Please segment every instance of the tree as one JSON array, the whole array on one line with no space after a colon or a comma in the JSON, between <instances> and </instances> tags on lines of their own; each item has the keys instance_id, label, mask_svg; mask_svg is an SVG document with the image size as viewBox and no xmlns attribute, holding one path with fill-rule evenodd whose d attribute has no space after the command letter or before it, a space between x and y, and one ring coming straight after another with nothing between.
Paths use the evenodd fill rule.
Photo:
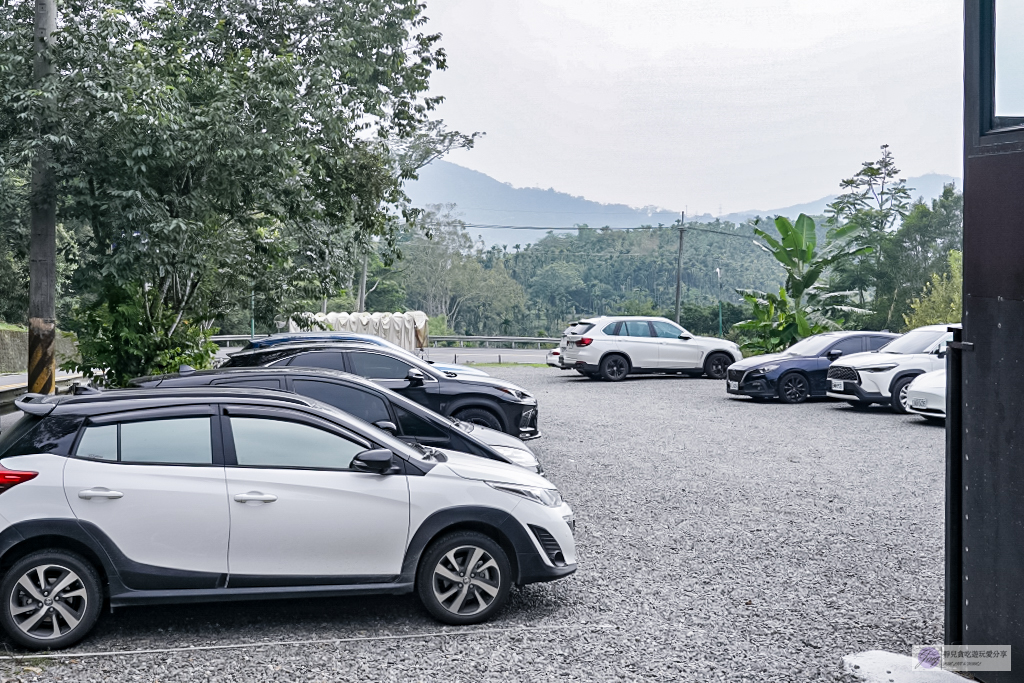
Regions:
<instances>
[{"instance_id":1,"label":"tree","mask_svg":"<svg viewBox=\"0 0 1024 683\"><path fill-rule=\"evenodd\" d=\"M0 6L0 180L8 186L24 177L38 137L30 122L42 116L50 131L51 161L59 192L59 221L88 237L81 250L91 269L74 280L84 295L74 323L82 339L131 339L140 357L130 364L119 354L86 355L104 346L85 344L84 368L108 368L111 377L170 368L178 361L167 349L182 348L182 357L195 358L214 321L260 293L263 310L276 310L299 291L337 292L349 262L338 251L379 241L393 245L399 226L410 214L401 183L437 151L473 142L429 118L440 98L424 97L432 71L446 67L438 35L423 32L423 7L414 0L384 0L372 3L334 3L321 0L274 0L267 3L183 0L153 4L130 0L110 0L102 5L76 0L64 4L50 55L55 72L42 89L31 84L31 2L22 0ZM131 325L130 330L107 330L108 325ZM15 214L25 214L23 202L13 208Z\"/></svg>"},{"instance_id":2,"label":"tree","mask_svg":"<svg viewBox=\"0 0 1024 683\"><path fill-rule=\"evenodd\" d=\"M910 307L912 312L904 316L907 331L925 325L960 322L962 318L963 264L962 251L951 250L948 255L948 272L934 274L921 293L920 297L912 300Z\"/></svg>"}]
</instances>

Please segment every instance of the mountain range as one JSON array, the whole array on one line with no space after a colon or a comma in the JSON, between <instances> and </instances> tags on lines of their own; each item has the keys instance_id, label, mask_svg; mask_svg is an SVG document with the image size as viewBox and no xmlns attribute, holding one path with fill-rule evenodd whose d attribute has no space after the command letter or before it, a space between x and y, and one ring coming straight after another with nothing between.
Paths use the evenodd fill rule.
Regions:
<instances>
[{"instance_id":1,"label":"mountain range","mask_svg":"<svg viewBox=\"0 0 1024 683\"><path fill-rule=\"evenodd\" d=\"M680 212L657 207L636 208L621 204L606 204L550 189L518 188L481 173L450 162L439 160L420 170L419 179L407 184L406 189L415 206L422 207L433 204L455 204L457 216L466 223L471 235L480 237L487 245L532 243L544 236L547 229L573 230L576 224L586 224L592 227L638 227L644 225L672 224L680 218ZM721 220L739 223L755 217L780 215L794 218L801 213L819 216L837 195L831 195L807 203L775 209L744 211L718 216ZM929 201L939 196L945 184L953 183L962 188L961 179L933 173L907 179L907 186L914 189L912 195ZM687 221L712 222L717 218L709 214L687 216ZM523 229L519 226L533 227L542 229Z\"/></svg>"}]
</instances>

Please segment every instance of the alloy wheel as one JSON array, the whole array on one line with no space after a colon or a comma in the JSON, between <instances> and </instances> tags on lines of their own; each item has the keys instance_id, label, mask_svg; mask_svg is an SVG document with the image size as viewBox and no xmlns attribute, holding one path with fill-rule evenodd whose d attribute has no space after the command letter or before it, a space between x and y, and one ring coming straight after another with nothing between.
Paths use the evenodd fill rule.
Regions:
<instances>
[{"instance_id":1,"label":"alloy wheel","mask_svg":"<svg viewBox=\"0 0 1024 683\"><path fill-rule=\"evenodd\" d=\"M41 564L26 571L17 582L10 596L9 605L10 614L19 629L32 638L40 640L53 640L66 635L78 627L86 612L88 605L88 592L84 583L77 573L65 567L54 564Z\"/></svg>"},{"instance_id":2,"label":"alloy wheel","mask_svg":"<svg viewBox=\"0 0 1024 683\"><path fill-rule=\"evenodd\" d=\"M715 355L711 360L707 374L714 379L720 379L725 378L729 364L728 360L723 355Z\"/></svg>"},{"instance_id":3,"label":"alloy wheel","mask_svg":"<svg viewBox=\"0 0 1024 683\"><path fill-rule=\"evenodd\" d=\"M795 374L788 377L786 377L782 387L782 391L787 402L794 403L802 401L805 397L807 390L807 383L803 376Z\"/></svg>"},{"instance_id":4,"label":"alloy wheel","mask_svg":"<svg viewBox=\"0 0 1024 683\"><path fill-rule=\"evenodd\" d=\"M480 613L489 607L498 595L501 584L501 576L499 568L493 557L484 549L470 545L464 545L453 549L444 555L438 562L433 571L432 586L435 597L440 605L453 614L463 617Z\"/></svg>"},{"instance_id":5,"label":"alloy wheel","mask_svg":"<svg viewBox=\"0 0 1024 683\"><path fill-rule=\"evenodd\" d=\"M614 381L620 380L626 376L628 369L626 361L622 358L618 356L614 356L605 361L605 374Z\"/></svg>"},{"instance_id":6,"label":"alloy wheel","mask_svg":"<svg viewBox=\"0 0 1024 683\"><path fill-rule=\"evenodd\" d=\"M900 389L898 398L904 412L908 412L909 390L910 382L906 382Z\"/></svg>"}]
</instances>

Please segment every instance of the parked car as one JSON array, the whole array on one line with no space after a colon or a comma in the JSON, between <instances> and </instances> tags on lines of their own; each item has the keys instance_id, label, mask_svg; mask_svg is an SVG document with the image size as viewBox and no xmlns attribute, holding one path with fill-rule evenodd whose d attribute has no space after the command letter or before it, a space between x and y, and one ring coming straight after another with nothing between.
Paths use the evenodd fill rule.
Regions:
<instances>
[{"instance_id":1,"label":"parked car","mask_svg":"<svg viewBox=\"0 0 1024 683\"><path fill-rule=\"evenodd\" d=\"M310 367L342 371L368 378L442 415L501 431L523 440L539 438L537 401L529 392L509 382L486 376L464 376L454 372L443 372L410 354L383 346L351 342L306 342L275 345L269 348L241 351L232 355L222 367Z\"/></svg>"},{"instance_id":2,"label":"parked car","mask_svg":"<svg viewBox=\"0 0 1024 683\"><path fill-rule=\"evenodd\" d=\"M795 344L784 352L748 357L729 366L726 387L727 393L765 399L779 398L784 403L801 403L812 397L822 397L826 396L827 382L826 376L830 364L838 358L877 349L900 335L890 333L874 332L829 332L809 337Z\"/></svg>"},{"instance_id":3,"label":"parked car","mask_svg":"<svg viewBox=\"0 0 1024 683\"><path fill-rule=\"evenodd\" d=\"M695 336L667 318L635 316L587 318L578 322L567 336L564 364L594 378L599 377L609 381L620 381L630 374L679 373L705 374L713 379L724 379L729 365L742 359L742 353L735 343L723 339Z\"/></svg>"},{"instance_id":4,"label":"parked car","mask_svg":"<svg viewBox=\"0 0 1024 683\"><path fill-rule=\"evenodd\" d=\"M293 394L247 389L192 388L156 390L127 390L80 396L23 396L15 405L26 413L0 440L0 624L10 641L31 649L59 649L76 643L92 629L104 608L164 603L416 593L428 611L445 624L474 624L500 611L512 586L562 578L577 570L572 511L551 482L520 467L450 451L417 448L328 405Z\"/></svg>"},{"instance_id":5,"label":"parked car","mask_svg":"<svg viewBox=\"0 0 1024 683\"><path fill-rule=\"evenodd\" d=\"M559 369L564 369L561 362L562 360L562 352L560 348L556 348L551 350L550 350L545 359L548 366L555 367Z\"/></svg>"},{"instance_id":6,"label":"parked car","mask_svg":"<svg viewBox=\"0 0 1024 683\"><path fill-rule=\"evenodd\" d=\"M241 350L263 349L282 344L305 342L361 342L373 344L415 355L402 347L376 335L347 332L333 332L322 331L314 332L279 333L249 341ZM446 363L438 363L434 361L421 359L443 372L454 372L460 374L469 375L490 376L486 372L463 365Z\"/></svg>"},{"instance_id":7,"label":"parked car","mask_svg":"<svg viewBox=\"0 0 1024 683\"><path fill-rule=\"evenodd\" d=\"M328 404L393 434L404 441L463 452L519 465L537 473L544 472L536 456L528 445L511 435L485 427L444 417L397 393L356 375L332 370L295 367L245 368L196 371L134 379L130 385L142 388L175 388L209 386L279 390L290 391Z\"/></svg>"},{"instance_id":8,"label":"parked car","mask_svg":"<svg viewBox=\"0 0 1024 683\"><path fill-rule=\"evenodd\" d=\"M918 375L907 387L907 410L924 417L931 421L943 421L946 416L946 389L947 385L946 368Z\"/></svg>"},{"instance_id":9,"label":"parked car","mask_svg":"<svg viewBox=\"0 0 1024 683\"><path fill-rule=\"evenodd\" d=\"M845 400L855 406L865 406L875 403L888 404L897 413L907 413L907 390L912 380L919 375L944 367L946 344L953 339L948 325L933 325L916 328L875 351L852 355L832 364L827 375L829 381L828 396Z\"/></svg>"}]
</instances>

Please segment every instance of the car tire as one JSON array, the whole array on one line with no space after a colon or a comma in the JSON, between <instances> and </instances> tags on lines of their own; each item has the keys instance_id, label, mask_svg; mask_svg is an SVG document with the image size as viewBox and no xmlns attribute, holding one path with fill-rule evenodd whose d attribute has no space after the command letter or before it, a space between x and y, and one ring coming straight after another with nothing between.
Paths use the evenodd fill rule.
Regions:
<instances>
[{"instance_id":1,"label":"car tire","mask_svg":"<svg viewBox=\"0 0 1024 683\"><path fill-rule=\"evenodd\" d=\"M721 352L709 355L704 364L704 373L707 377L717 380L725 379L728 367L735 362L731 356Z\"/></svg>"},{"instance_id":2,"label":"car tire","mask_svg":"<svg viewBox=\"0 0 1024 683\"><path fill-rule=\"evenodd\" d=\"M472 531L458 531L443 536L432 543L424 553L417 574L417 591L421 602L430 614L441 622L456 625L464 625L480 623L489 619L502 608L506 601L514 579L507 555L499 544L484 534Z\"/></svg>"},{"instance_id":3,"label":"car tire","mask_svg":"<svg viewBox=\"0 0 1024 683\"><path fill-rule=\"evenodd\" d=\"M484 408L466 408L455 413L454 417L461 421L482 426L498 431L505 431L499 418L491 410Z\"/></svg>"},{"instance_id":4,"label":"car tire","mask_svg":"<svg viewBox=\"0 0 1024 683\"><path fill-rule=\"evenodd\" d=\"M898 380L893 387L892 393L890 399L890 403L892 410L898 414L906 414L910 412L906 409L907 399L907 389L910 383L913 381L914 377L905 377Z\"/></svg>"},{"instance_id":5,"label":"car tire","mask_svg":"<svg viewBox=\"0 0 1024 683\"><path fill-rule=\"evenodd\" d=\"M809 382L806 376L798 372L790 372L783 375L778 381L778 392L779 398L783 403L792 404L804 403L810 395L810 389Z\"/></svg>"},{"instance_id":6,"label":"car tire","mask_svg":"<svg viewBox=\"0 0 1024 683\"><path fill-rule=\"evenodd\" d=\"M7 571L0 582L0 625L11 640L21 646L33 650L54 650L68 647L78 642L91 631L99 617L103 602L103 592L98 574L93 565L76 553L55 549L35 552L15 562Z\"/></svg>"},{"instance_id":7,"label":"car tire","mask_svg":"<svg viewBox=\"0 0 1024 683\"><path fill-rule=\"evenodd\" d=\"M629 373L630 365L628 360L623 356L619 354L609 354L600 362L600 376L607 381L616 382L625 379Z\"/></svg>"}]
</instances>

